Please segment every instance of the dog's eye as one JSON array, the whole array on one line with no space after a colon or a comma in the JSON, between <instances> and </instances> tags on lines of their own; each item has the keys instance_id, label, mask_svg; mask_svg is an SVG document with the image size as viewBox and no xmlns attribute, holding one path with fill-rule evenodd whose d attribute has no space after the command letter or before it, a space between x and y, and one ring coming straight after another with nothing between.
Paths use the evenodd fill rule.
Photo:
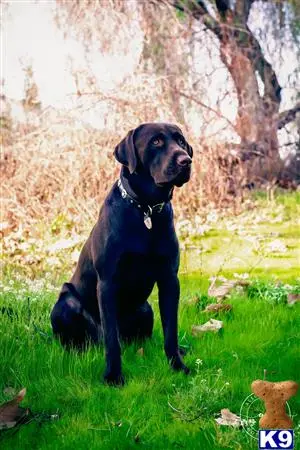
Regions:
<instances>
[{"instance_id":1,"label":"dog's eye","mask_svg":"<svg viewBox=\"0 0 300 450\"><path fill-rule=\"evenodd\" d=\"M185 147L185 142L183 138L179 137L177 140L178 144L183 147Z\"/></svg>"},{"instance_id":2,"label":"dog's eye","mask_svg":"<svg viewBox=\"0 0 300 450\"><path fill-rule=\"evenodd\" d=\"M165 143L164 142L161 138L155 138L154 140L153 138L152 144L155 146L161 146Z\"/></svg>"}]
</instances>

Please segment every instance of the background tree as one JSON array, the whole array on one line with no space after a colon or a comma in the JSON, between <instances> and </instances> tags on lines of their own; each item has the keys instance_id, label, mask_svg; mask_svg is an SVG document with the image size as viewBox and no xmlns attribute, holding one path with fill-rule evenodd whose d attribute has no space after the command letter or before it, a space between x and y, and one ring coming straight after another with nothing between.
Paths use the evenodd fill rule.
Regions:
<instances>
[{"instance_id":1,"label":"background tree","mask_svg":"<svg viewBox=\"0 0 300 450\"><path fill-rule=\"evenodd\" d=\"M166 0L167 5L171 5L186 16L202 23L218 40L220 58L230 73L238 99L238 110L236 122L236 130L240 138L241 159L252 159L250 164L252 175L254 170L257 177L271 179L278 176L282 168L282 164L279 153L278 130L295 119L296 115L300 110L300 104L299 100L293 108L280 113L281 95L281 87L274 68L265 56L262 46L249 24L249 16L254 5L259 3L261 8L265 7L269 20L276 24L277 28L285 30L285 36L290 33L295 41L299 43L299 22L297 16L299 9L296 2L287 2L277 1L269 2L249 0L237 0L233 2L226 1L206 2L199 0ZM284 46L290 45L286 41ZM252 156L256 157L253 161ZM275 39L274 35L271 39Z\"/></svg>"}]
</instances>

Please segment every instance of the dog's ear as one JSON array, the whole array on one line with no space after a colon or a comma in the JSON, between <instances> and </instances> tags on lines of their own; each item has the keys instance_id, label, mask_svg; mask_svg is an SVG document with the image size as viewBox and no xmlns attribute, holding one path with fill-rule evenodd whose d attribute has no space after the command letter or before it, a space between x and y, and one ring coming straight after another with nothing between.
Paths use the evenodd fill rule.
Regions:
<instances>
[{"instance_id":1,"label":"dog's ear","mask_svg":"<svg viewBox=\"0 0 300 450\"><path fill-rule=\"evenodd\" d=\"M114 155L117 161L123 165L129 168L130 173L133 173L135 171L137 164L137 158L134 137L136 129L134 130L130 130L125 138L116 146L114 151Z\"/></svg>"},{"instance_id":2,"label":"dog's ear","mask_svg":"<svg viewBox=\"0 0 300 450\"><path fill-rule=\"evenodd\" d=\"M186 142L187 146L187 150L190 157L192 158L193 156L193 148L188 144L190 143Z\"/></svg>"}]
</instances>

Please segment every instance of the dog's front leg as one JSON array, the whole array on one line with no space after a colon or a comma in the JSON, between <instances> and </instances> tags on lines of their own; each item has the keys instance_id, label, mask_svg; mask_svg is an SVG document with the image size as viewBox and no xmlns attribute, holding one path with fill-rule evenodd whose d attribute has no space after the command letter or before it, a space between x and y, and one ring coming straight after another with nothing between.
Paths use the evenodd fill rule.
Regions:
<instances>
[{"instance_id":1,"label":"dog's front leg","mask_svg":"<svg viewBox=\"0 0 300 450\"><path fill-rule=\"evenodd\" d=\"M190 371L183 363L179 352L178 343L178 307L180 291L179 281L176 273L162 274L157 282L159 291L159 304L160 312L164 335L164 346L166 355L171 365L174 370L183 370L187 375Z\"/></svg>"},{"instance_id":2,"label":"dog's front leg","mask_svg":"<svg viewBox=\"0 0 300 450\"><path fill-rule=\"evenodd\" d=\"M98 278L97 289L97 294L103 330L106 361L106 367L104 375L104 379L108 384L121 385L125 384L121 369L121 351L118 334L116 308L116 294L114 284L111 282L103 281Z\"/></svg>"}]
</instances>

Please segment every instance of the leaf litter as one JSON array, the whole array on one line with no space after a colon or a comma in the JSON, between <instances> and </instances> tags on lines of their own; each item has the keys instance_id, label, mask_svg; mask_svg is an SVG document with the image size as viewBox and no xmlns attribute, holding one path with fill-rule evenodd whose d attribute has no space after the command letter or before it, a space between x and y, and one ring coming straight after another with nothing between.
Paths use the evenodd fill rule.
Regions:
<instances>
[{"instance_id":1,"label":"leaf litter","mask_svg":"<svg viewBox=\"0 0 300 450\"><path fill-rule=\"evenodd\" d=\"M23 388L13 399L4 403L0 407L0 432L14 428L18 431L18 426L29 423L35 421L41 424L41 423L52 420L56 420L59 418L59 414L38 413L34 413L28 408L24 408L19 405L25 397L26 393L26 388ZM6 395L14 392L13 388L8 388L3 391Z\"/></svg>"},{"instance_id":2,"label":"leaf litter","mask_svg":"<svg viewBox=\"0 0 300 450\"><path fill-rule=\"evenodd\" d=\"M288 293L287 300L287 304L290 306L292 306L298 302L300 302L300 294L296 294L290 293L289 295Z\"/></svg>"},{"instance_id":3,"label":"leaf litter","mask_svg":"<svg viewBox=\"0 0 300 450\"><path fill-rule=\"evenodd\" d=\"M193 325L192 328L192 334L195 336L197 336L209 331L217 333L218 332L223 328L223 322L219 320L214 319L210 319L209 321L202 325Z\"/></svg>"},{"instance_id":4,"label":"leaf litter","mask_svg":"<svg viewBox=\"0 0 300 450\"><path fill-rule=\"evenodd\" d=\"M220 425L227 426L240 427L241 425L241 418L237 415L231 412L229 409L225 408L221 410L221 416L214 420Z\"/></svg>"},{"instance_id":5,"label":"leaf litter","mask_svg":"<svg viewBox=\"0 0 300 450\"><path fill-rule=\"evenodd\" d=\"M221 312L228 312L232 310L232 305L228 304L214 303L207 305L205 309L201 312L210 312L214 313Z\"/></svg>"},{"instance_id":6,"label":"leaf litter","mask_svg":"<svg viewBox=\"0 0 300 450\"><path fill-rule=\"evenodd\" d=\"M234 288L238 286L246 287L251 283L247 280L242 279L234 280L228 280L222 277L215 277L211 278L211 283L208 289L208 295L217 299L218 302L220 302L229 295Z\"/></svg>"},{"instance_id":7,"label":"leaf litter","mask_svg":"<svg viewBox=\"0 0 300 450\"><path fill-rule=\"evenodd\" d=\"M0 430L8 429L12 428L21 423L30 417L31 413L29 409L27 408L20 407L19 404L22 401L26 394L26 388L23 388L13 399L7 402L3 403L0 407Z\"/></svg>"}]
</instances>

